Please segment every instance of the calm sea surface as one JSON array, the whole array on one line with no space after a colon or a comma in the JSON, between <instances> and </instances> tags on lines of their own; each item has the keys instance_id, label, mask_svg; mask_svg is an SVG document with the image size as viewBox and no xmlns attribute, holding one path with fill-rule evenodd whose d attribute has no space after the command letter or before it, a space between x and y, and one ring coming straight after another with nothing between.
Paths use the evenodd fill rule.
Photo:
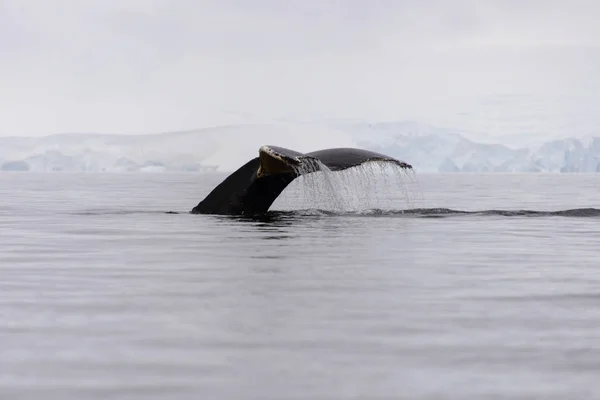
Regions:
<instances>
[{"instance_id":1,"label":"calm sea surface","mask_svg":"<svg viewBox=\"0 0 600 400\"><path fill-rule=\"evenodd\" d=\"M275 206L285 210L258 220L187 214L225 175L171 174L64 174L0 173L0 399L302 399L600 399L600 175L419 174L409 189L409 200L394 179L367 204L380 210L340 212L338 198L335 212L308 210L294 212L294 201L315 195L307 182L289 188ZM359 194L371 189L352 181L345 187ZM297 208L311 208L305 198Z\"/></svg>"}]
</instances>

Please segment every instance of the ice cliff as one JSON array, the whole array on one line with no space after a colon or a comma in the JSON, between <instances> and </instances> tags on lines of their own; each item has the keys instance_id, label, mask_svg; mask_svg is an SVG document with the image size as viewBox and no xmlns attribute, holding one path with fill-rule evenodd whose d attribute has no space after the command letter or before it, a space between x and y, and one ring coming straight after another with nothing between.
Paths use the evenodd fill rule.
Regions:
<instances>
[{"instance_id":1,"label":"ice cliff","mask_svg":"<svg viewBox=\"0 0 600 400\"><path fill-rule=\"evenodd\" d=\"M0 171L84 171L88 172L149 171L232 171L257 154L260 145L273 144L301 151L308 151L331 147L343 147L356 146L384 153L411 163L418 172L600 172L600 136L583 138L570 137L548 141L532 148L514 148L507 144L482 143L469 139L459 132L412 122L399 122L379 123L355 122L331 124L274 124L225 126L192 131L139 135L63 134L38 137L0 137Z\"/></svg>"}]
</instances>

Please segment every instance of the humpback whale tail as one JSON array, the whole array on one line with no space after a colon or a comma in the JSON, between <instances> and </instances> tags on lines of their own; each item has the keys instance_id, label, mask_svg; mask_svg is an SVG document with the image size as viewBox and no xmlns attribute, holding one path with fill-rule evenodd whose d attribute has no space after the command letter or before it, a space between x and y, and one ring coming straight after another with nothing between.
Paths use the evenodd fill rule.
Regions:
<instances>
[{"instance_id":1,"label":"humpback whale tail","mask_svg":"<svg viewBox=\"0 0 600 400\"><path fill-rule=\"evenodd\" d=\"M192 209L190 213L197 214L250 215L265 213L285 188L298 176L321 170L325 167L332 171L340 171L366 163L375 161L391 163L405 169L412 169L411 165L391 157L381 154L361 149L351 148L334 148L305 153L274 146L262 146L259 150L259 156L249 161L230 175L207 195L197 206Z\"/></svg>"}]
</instances>

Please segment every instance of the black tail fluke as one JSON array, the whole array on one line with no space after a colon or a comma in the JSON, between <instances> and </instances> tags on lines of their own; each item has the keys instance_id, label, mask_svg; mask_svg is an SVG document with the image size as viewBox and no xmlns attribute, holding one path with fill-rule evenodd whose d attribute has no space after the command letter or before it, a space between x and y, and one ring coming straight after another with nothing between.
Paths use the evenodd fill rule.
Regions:
<instances>
[{"instance_id":1,"label":"black tail fluke","mask_svg":"<svg viewBox=\"0 0 600 400\"><path fill-rule=\"evenodd\" d=\"M192 214L252 215L265 213L285 188L299 175L318 171L321 164L333 171L339 171L373 161L389 162L404 168L412 170L412 166L394 158L366 150L351 148L338 148L321 150L309 153L301 153L291 150L274 146L262 146L259 150L259 156L251 160L229 176L210 192L208 196L192 209Z\"/></svg>"}]
</instances>

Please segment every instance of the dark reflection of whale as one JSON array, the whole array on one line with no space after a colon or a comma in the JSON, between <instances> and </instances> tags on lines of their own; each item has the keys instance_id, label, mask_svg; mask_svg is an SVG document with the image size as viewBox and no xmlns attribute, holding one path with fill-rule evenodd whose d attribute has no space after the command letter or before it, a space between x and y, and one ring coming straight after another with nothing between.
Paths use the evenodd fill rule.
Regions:
<instances>
[{"instance_id":1,"label":"dark reflection of whale","mask_svg":"<svg viewBox=\"0 0 600 400\"><path fill-rule=\"evenodd\" d=\"M299 176L325 169L333 171L340 171L369 162L387 162L405 169L412 169L412 165L385 155L365 150L352 148L340 148L328 149L307 153L301 153L280 147L270 146L262 146L259 150L259 156L251 160L229 176L212 191L209 195L191 210L192 214L247 215L265 214L276 199L289 184Z\"/></svg>"}]
</instances>

